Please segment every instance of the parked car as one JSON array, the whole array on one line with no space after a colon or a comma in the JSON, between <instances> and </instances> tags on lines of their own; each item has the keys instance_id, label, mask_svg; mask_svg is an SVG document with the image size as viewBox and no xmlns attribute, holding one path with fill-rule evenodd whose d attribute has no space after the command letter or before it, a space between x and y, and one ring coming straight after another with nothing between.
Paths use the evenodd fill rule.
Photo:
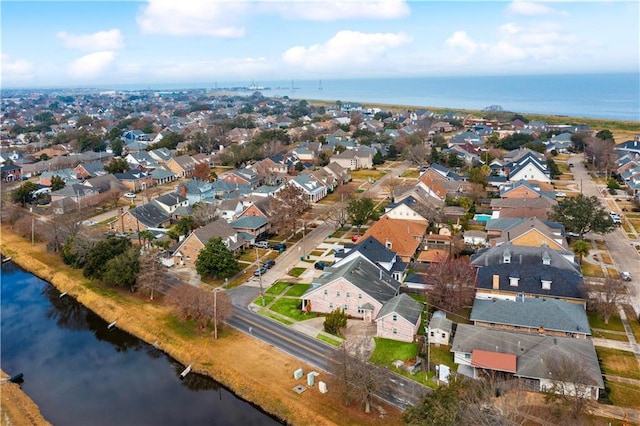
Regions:
<instances>
[{"instance_id":1,"label":"parked car","mask_svg":"<svg viewBox=\"0 0 640 426\"><path fill-rule=\"evenodd\" d=\"M254 248L255 247L266 249L269 248L269 245L268 241L258 241L253 244Z\"/></svg>"},{"instance_id":2,"label":"parked car","mask_svg":"<svg viewBox=\"0 0 640 426\"><path fill-rule=\"evenodd\" d=\"M267 268L263 266L262 266L253 271L255 272L252 274L255 276L259 276L263 275L267 272Z\"/></svg>"},{"instance_id":3,"label":"parked car","mask_svg":"<svg viewBox=\"0 0 640 426\"><path fill-rule=\"evenodd\" d=\"M326 263L321 261L319 261L314 264L314 268L319 270L323 270L325 267L330 266Z\"/></svg>"},{"instance_id":4,"label":"parked car","mask_svg":"<svg viewBox=\"0 0 640 426\"><path fill-rule=\"evenodd\" d=\"M269 259L269 260L264 261L263 266L267 268L267 269L271 269L277 263L273 260Z\"/></svg>"},{"instance_id":5,"label":"parked car","mask_svg":"<svg viewBox=\"0 0 640 426\"><path fill-rule=\"evenodd\" d=\"M362 236L358 234L354 234L356 235L353 235L351 239L352 239L353 242L359 241L357 240Z\"/></svg>"},{"instance_id":6,"label":"parked car","mask_svg":"<svg viewBox=\"0 0 640 426\"><path fill-rule=\"evenodd\" d=\"M631 276L629 272L625 271L621 271L620 274L621 279L624 281L631 281Z\"/></svg>"},{"instance_id":7,"label":"parked car","mask_svg":"<svg viewBox=\"0 0 640 426\"><path fill-rule=\"evenodd\" d=\"M285 250L286 250L286 244L284 243L274 243L269 246L271 249L281 251L281 252Z\"/></svg>"},{"instance_id":8,"label":"parked car","mask_svg":"<svg viewBox=\"0 0 640 426\"><path fill-rule=\"evenodd\" d=\"M127 198L132 198L130 199L136 198L136 194L131 192L128 192L124 194L124 197Z\"/></svg>"},{"instance_id":9,"label":"parked car","mask_svg":"<svg viewBox=\"0 0 640 426\"><path fill-rule=\"evenodd\" d=\"M569 168L573 168L574 164L573 166L573 163L569 163L568 166Z\"/></svg>"}]
</instances>

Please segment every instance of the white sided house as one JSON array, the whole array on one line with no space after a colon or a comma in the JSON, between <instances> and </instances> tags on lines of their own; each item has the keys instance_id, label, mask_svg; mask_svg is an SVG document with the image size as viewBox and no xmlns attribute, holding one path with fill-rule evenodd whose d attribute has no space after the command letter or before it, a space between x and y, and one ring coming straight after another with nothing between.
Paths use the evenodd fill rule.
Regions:
<instances>
[{"instance_id":1,"label":"white sided house","mask_svg":"<svg viewBox=\"0 0 640 426\"><path fill-rule=\"evenodd\" d=\"M313 287L302 296L302 311L329 313L338 308L342 308L348 316L362 319L366 321L374 321L380 313L384 304L398 295L401 283L394 279L381 269L363 259L355 259L338 267L325 268L325 273L313 282Z\"/></svg>"},{"instance_id":2,"label":"white sided house","mask_svg":"<svg viewBox=\"0 0 640 426\"><path fill-rule=\"evenodd\" d=\"M438 345L449 345L453 328L453 322L446 318L444 311L435 311L433 314L427 330L428 336L428 343Z\"/></svg>"},{"instance_id":3,"label":"white sided house","mask_svg":"<svg viewBox=\"0 0 640 426\"><path fill-rule=\"evenodd\" d=\"M405 294L399 294L384 304L375 320L376 323L377 337L384 338L406 342L414 342L416 336L422 319L422 310L423 306L418 302Z\"/></svg>"}]
</instances>

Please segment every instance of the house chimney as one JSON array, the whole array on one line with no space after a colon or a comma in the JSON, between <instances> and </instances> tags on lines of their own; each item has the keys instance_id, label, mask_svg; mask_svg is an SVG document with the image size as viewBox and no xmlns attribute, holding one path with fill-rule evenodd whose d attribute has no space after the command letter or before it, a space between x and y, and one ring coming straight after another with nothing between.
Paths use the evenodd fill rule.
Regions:
<instances>
[{"instance_id":1,"label":"house chimney","mask_svg":"<svg viewBox=\"0 0 640 426\"><path fill-rule=\"evenodd\" d=\"M498 290L499 288L499 275L495 274L493 276L492 288L495 290Z\"/></svg>"},{"instance_id":2,"label":"house chimney","mask_svg":"<svg viewBox=\"0 0 640 426\"><path fill-rule=\"evenodd\" d=\"M180 195L185 198L186 198L186 187L185 185L181 185L180 188Z\"/></svg>"}]
</instances>

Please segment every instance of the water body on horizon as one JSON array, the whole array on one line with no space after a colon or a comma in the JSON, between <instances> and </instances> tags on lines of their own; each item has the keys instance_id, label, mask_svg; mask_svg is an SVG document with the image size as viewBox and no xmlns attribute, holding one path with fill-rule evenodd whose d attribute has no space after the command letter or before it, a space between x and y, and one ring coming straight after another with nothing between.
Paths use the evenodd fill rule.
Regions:
<instances>
[{"instance_id":1,"label":"water body on horizon","mask_svg":"<svg viewBox=\"0 0 640 426\"><path fill-rule=\"evenodd\" d=\"M193 373L180 380L184 366L154 347L115 327L109 330L105 321L70 297L59 298L60 293L51 285L9 262L2 265L1 294L1 349L2 369L9 375L24 373L23 391L37 404L45 418L54 425L154 425L276 425L280 423L249 403L239 398L211 378Z\"/></svg>"},{"instance_id":2,"label":"water body on horizon","mask_svg":"<svg viewBox=\"0 0 640 426\"><path fill-rule=\"evenodd\" d=\"M173 84L125 85L103 86L115 90L171 90L200 88L210 90L245 87L261 91L265 97L284 97L299 99L370 103L424 107L480 110L493 105L500 105L504 110L525 114L535 114L634 121L640 121L640 76L635 73L618 74L597 74L471 77L446 77L310 80L296 80ZM251 91L238 91L245 94Z\"/></svg>"}]
</instances>

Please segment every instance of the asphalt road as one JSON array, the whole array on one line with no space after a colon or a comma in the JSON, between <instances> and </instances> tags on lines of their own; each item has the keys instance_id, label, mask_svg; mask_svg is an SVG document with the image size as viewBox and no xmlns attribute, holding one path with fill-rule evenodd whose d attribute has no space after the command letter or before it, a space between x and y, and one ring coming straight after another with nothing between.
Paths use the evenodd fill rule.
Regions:
<instances>
[{"instance_id":1,"label":"asphalt road","mask_svg":"<svg viewBox=\"0 0 640 426\"><path fill-rule=\"evenodd\" d=\"M629 294L629 300L636 312L640 312L640 256L622 227L619 227L611 233L602 235L617 271L627 271L631 273L632 281L626 283ZM602 200L602 203L608 211L607 203L605 197L601 192L602 187L598 187L584 167L584 154L577 154L570 157L569 162L573 163L573 169L574 179L579 188L585 196L595 196Z\"/></svg>"}]
</instances>

